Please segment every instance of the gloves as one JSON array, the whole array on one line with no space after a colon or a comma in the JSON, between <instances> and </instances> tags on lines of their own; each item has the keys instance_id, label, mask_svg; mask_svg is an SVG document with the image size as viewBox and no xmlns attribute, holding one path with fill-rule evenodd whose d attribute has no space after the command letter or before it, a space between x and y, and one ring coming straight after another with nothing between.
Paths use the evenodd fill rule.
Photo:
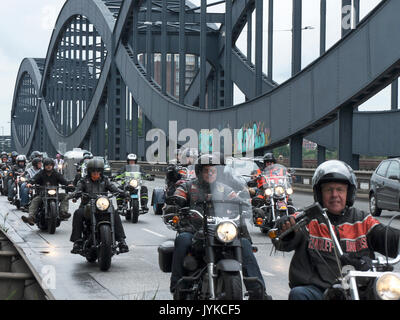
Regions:
<instances>
[{"instance_id":1,"label":"gloves","mask_svg":"<svg viewBox=\"0 0 400 320\"><path fill-rule=\"evenodd\" d=\"M361 271L366 271L371 270L373 266L372 263L372 259L367 256L364 256L360 258L352 256L352 254L348 253L344 253L340 258L342 265L349 265L354 266L356 270Z\"/></svg>"},{"instance_id":2,"label":"gloves","mask_svg":"<svg viewBox=\"0 0 400 320\"><path fill-rule=\"evenodd\" d=\"M275 226L274 227L278 229L280 231L282 231L282 228L285 223L289 221L290 221L290 216L283 216L285 217L281 217L275 222Z\"/></svg>"}]
</instances>

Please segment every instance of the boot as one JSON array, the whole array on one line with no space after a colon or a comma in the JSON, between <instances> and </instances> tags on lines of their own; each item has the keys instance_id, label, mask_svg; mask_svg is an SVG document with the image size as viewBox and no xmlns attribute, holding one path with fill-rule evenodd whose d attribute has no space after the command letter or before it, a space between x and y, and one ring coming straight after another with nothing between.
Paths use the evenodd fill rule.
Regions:
<instances>
[{"instance_id":1,"label":"boot","mask_svg":"<svg viewBox=\"0 0 400 320\"><path fill-rule=\"evenodd\" d=\"M26 217L28 216L23 216L20 218L24 221L23 222L27 223L32 226L35 224L35 219L32 217L30 216Z\"/></svg>"},{"instance_id":2,"label":"boot","mask_svg":"<svg viewBox=\"0 0 400 320\"><path fill-rule=\"evenodd\" d=\"M73 249L71 251L72 254L78 254L82 251L83 247L83 241L82 239L78 239L78 240L74 242Z\"/></svg>"},{"instance_id":3,"label":"boot","mask_svg":"<svg viewBox=\"0 0 400 320\"><path fill-rule=\"evenodd\" d=\"M119 252L122 253L124 253L129 252L129 248L124 239L123 239L119 241L118 242Z\"/></svg>"}]
</instances>

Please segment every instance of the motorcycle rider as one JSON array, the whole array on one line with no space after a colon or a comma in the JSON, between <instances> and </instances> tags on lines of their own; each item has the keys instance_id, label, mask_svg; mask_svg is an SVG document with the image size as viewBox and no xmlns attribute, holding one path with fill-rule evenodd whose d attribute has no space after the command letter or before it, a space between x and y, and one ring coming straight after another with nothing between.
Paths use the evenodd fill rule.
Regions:
<instances>
[{"instance_id":1,"label":"motorcycle rider","mask_svg":"<svg viewBox=\"0 0 400 320\"><path fill-rule=\"evenodd\" d=\"M9 201L13 201L15 195L15 191L13 185L15 181L17 173L24 173L26 165L26 156L24 155L18 155L15 160L16 164L12 166L11 171L12 169L12 178L8 180L8 199Z\"/></svg>"},{"instance_id":2,"label":"motorcycle rider","mask_svg":"<svg viewBox=\"0 0 400 320\"><path fill-rule=\"evenodd\" d=\"M28 181L21 184L20 192L21 196L21 204L22 210L27 212L29 209L29 189L27 185L33 178L37 173L41 171L42 167L42 162L41 158L37 157L32 160L31 163L32 164L30 168L26 168L24 175L24 176Z\"/></svg>"},{"instance_id":3,"label":"motorcycle rider","mask_svg":"<svg viewBox=\"0 0 400 320\"><path fill-rule=\"evenodd\" d=\"M11 169L7 153L3 152L2 151L1 160L1 170L3 171L7 170L7 171ZM3 179L3 193L4 195L8 195L8 181L10 178L10 177L7 173L7 176L4 176Z\"/></svg>"},{"instance_id":4,"label":"motorcycle rider","mask_svg":"<svg viewBox=\"0 0 400 320\"><path fill-rule=\"evenodd\" d=\"M357 185L356 177L351 167L341 161L331 160L323 163L316 169L312 181L314 200L328 210L327 214L338 236L342 250L345 254L341 259L342 265L351 264L359 270L369 270L369 259L374 259L374 251L385 254L385 234L388 234L388 253L390 257L396 257L399 249L400 231L396 229L384 226L369 214L353 206L356 197ZM291 289L289 296L289 300L319 300L323 299L325 289L329 288L340 274L333 247L325 221L322 216L313 219L309 225L291 233L278 241L273 241L275 247L279 250L288 252L294 250L295 252L290 264L289 275L289 285ZM277 228L283 231L287 230L290 226L296 224L292 215L278 220L276 224Z\"/></svg>"},{"instance_id":5,"label":"motorcycle rider","mask_svg":"<svg viewBox=\"0 0 400 320\"><path fill-rule=\"evenodd\" d=\"M196 207L196 202L200 199L205 199L211 192L211 188L221 199L231 199L236 196L235 192L229 187L217 181L217 175L220 174L215 166L220 163L220 155L214 155L204 154L198 158L195 167L196 176L197 178L186 182L180 185L175 192L174 196L178 199L176 210L177 213L179 207L187 207L185 206ZM175 239L175 243L172 264L172 271L170 285L170 291L175 295L176 285L178 281L184 274L183 261L191 246L194 230L189 226L179 233ZM265 289L265 284L256 259L252 250L251 239L247 229L246 225L241 225L241 237L243 260L243 272L245 276L256 277L262 282ZM250 295L250 299L264 298L271 299L264 291L261 295L258 284L249 283L245 283Z\"/></svg>"},{"instance_id":6,"label":"motorcycle rider","mask_svg":"<svg viewBox=\"0 0 400 320\"><path fill-rule=\"evenodd\" d=\"M137 156L138 155L131 153L127 155L126 160L127 164L122 166L118 171L116 176L116 180L124 178L124 174L127 170L127 166L132 165L136 165L137 163ZM148 205L148 189L145 185L141 185L140 190L140 197L141 209L145 212L149 211L148 210L147 203ZM122 207L123 199L119 198L117 198L117 202L119 210L121 210L120 208Z\"/></svg>"},{"instance_id":7,"label":"motorcycle rider","mask_svg":"<svg viewBox=\"0 0 400 320\"><path fill-rule=\"evenodd\" d=\"M115 186L107 177L103 175L104 169L104 162L100 159L90 159L87 164L87 176L81 179L78 183L75 191L70 198L74 198L73 203L78 198L80 193L103 193L109 191L113 193L119 192L120 194L125 196L124 191ZM82 251L83 241L82 237L84 218L85 220L85 210L91 209L87 205L89 201L88 197L82 196L81 202L79 208L74 212L72 226L72 231L70 241L74 243L71 253L77 254ZM126 238L121 220L119 214L114 214L115 238L118 243L119 249L121 253L130 251L124 239Z\"/></svg>"},{"instance_id":8,"label":"motorcycle rider","mask_svg":"<svg viewBox=\"0 0 400 320\"><path fill-rule=\"evenodd\" d=\"M273 153L269 152L263 156L263 162L264 166L263 170L264 170L271 165L276 164L276 159Z\"/></svg>"},{"instance_id":9,"label":"motorcycle rider","mask_svg":"<svg viewBox=\"0 0 400 320\"><path fill-rule=\"evenodd\" d=\"M44 170L39 171L29 182L26 187L31 188L33 184L35 184L43 187L47 185L54 186L58 186L59 184L70 187L73 187L73 185L68 183L68 181L60 174L54 170L54 160L50 158L45 158L43 161ZM34 199L33 198L29 207L29 217L23 216L21 217L24 222L34 226L35 220L35 216L42 202L42 198L39 192ZM67 220L72 215L68 213L69 206L68 201L68 197L66 193L59 193L60 207L60 211L59 215L62 220Z\"/></svg>"}]
</instances>

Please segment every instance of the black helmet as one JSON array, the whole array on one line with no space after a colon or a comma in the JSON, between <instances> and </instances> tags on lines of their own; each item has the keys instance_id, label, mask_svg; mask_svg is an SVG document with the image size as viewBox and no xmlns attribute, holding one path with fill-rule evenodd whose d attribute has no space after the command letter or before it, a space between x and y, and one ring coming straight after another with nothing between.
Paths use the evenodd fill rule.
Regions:
<instances>
[{"instance_id":1,"label":"black helmet","mask_svg":"<svg viewBox=\"0 0 400 320\"><path fill-rule=\"evenodd\" d=\"M126 158L128 164L129 162L130 161L137 161L137 155L133 153L129 153L131 154L128 154Z\"/></svg>"},{"instance_id":2,"label":"black helmet","mask_svg":"<svg viewBox=\"0 0 400 320\"><path fill-rule=\"evenodd\" d=\"M32 160L32 166L37 169L38 164L43 161L40 159L42 158L36 157Z\"/></svg>"},{"instance_id":3,"label":"black helmet","mask_svg":"<svg viewBox=\"0 0 400 320\"><path fill-rule=\"evenodd\" d=\"M195 172L196 176L200 181L201 177L201 172L204 166L210 166L220 165L220 154L214 153L212 154L204 154L199 157L196 162L195 167Z\"/></svg>"},{"instance_id":4,"label":"black helmet","mask_svg":"<svg viewBox=\"0 0 400 320\"><path fill-rule=\"evenodd\" d=\"M323 183L334 182L346 183L348 186L346 205L351 206L353 205L356 197L357 185L357 180L352 168L344 162L337 160L330 160L323 163L317 167L313 176L312 180L312 184L314 196L314 200L322 205L322 197L321 186Z\"/></svg>"},{"instance_id":5,"label":"black helmet","mask_svg":"<svg viewBox=\"0 0 400 320\"><path fill-rule=\"evenodd\" d=\"M44 167L48 165L52 165L54 169L54 160L51 158L45 158L42 162Z\"/></svg>"},{"instance_id":6,"label":"black helmet","mask_svg":"<svg viewBox=\"0 0 400 320\"><path fill-rule=\"evenodd\" d=\"M104 169L104 162L103 160L98 158L93 158L95 159L90 159L87 163L86 167L88 175L90 175L92 172L97 171L101 173L103 173Z\"/></svg>"},{"instance_id":7,"label":"black helmet","mask_svg":"<svg viewBox=\"0 0 400 320\"><path fill-rule=\"evenodd\" d=\"M264 165L267 162L271 162L276 163L276 160L273 154L274 153L269 152L267 153L263 156Z\"/></svg>"},{"instance_id":8,"label":"black helmet","mask_svg":"<svg viewBox=\"0 0 400 320\"><path fill-rule=\"evenodd\" d=\"M18 152L14 151L11 152L11 157L17 157L19 155Z\"/></svg>"}]
</instances>

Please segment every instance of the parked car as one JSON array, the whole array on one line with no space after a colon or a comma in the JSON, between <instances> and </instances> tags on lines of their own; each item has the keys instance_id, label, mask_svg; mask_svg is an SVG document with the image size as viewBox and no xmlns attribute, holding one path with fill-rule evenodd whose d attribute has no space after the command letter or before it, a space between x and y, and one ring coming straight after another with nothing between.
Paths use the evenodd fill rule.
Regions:
<instances>
[{"instance_id":1,"label":"parked car","mask_svg":"<svg viewBox=\"0 0 400 320\"><path fill-rule=\"evenodd\" d=\"M369 203L370 212L374 216L380 216L382 210L400 211L400 158L395 158L391 159L383 160L376 169L372 175L370 180Z\"/></svg>"}]
</instances>

